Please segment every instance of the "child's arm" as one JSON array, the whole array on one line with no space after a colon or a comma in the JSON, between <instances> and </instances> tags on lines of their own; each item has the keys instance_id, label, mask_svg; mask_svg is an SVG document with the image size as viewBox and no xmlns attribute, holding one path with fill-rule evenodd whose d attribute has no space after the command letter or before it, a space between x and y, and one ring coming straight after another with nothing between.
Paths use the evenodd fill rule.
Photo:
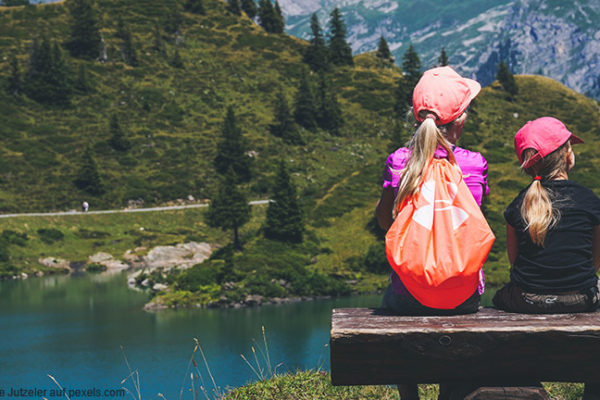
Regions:
<instances>
[{"instance_id":1,"label":"child's arm","mask_svg":"<svg viewBox=\"0 0 600 400\"><path fill-rule=\"evenodd\" d=\"M506 227L506 243L508 256L510 264L513 265L518 255L518 241L515 228L510 225L507 222ZM599 247L599 254L600 252L600 245ZM600 253L599 256L600 259Z\"/></svg>"},{"instance_id":2,"label":"child's arm","mask_svg":"<svg viewBox=\"0 0 600 400\"><path fill-rule=\"evenodd\" d=\"M593 236L593 246L592 250L593 258L593 263L596 273L600 268L600 225L598 225L594 227Z\"/></svg>"},{"instance_id":3,"label":"child's arm","mask_svg":"<svg viewBox=\"0 0 600 400\"><path fill-rule=\"evenodd\" d=\"M390 186L383 189L375 211L379 226L386 231L390 228L393 222L393 209L395 197L394 194L394 189Z\"/></svg>"}]
</instances>

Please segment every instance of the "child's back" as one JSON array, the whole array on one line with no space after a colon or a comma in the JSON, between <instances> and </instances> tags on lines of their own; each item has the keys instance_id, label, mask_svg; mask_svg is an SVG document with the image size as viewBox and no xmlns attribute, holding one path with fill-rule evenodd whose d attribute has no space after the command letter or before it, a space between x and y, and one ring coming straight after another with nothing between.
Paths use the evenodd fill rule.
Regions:
<instances>
[{"instance_id":1,"label":"child's back","mask_svg":"<svg viewBox=\"0 0 600 400\"><path fill-rule=\"evenodd\" d=\"M507 311L537 313L576 312L594 311L598 306L598 279L596 273L600 264L600 199L590 190L568 179L568 173L576 161L570 143L582 143L581 139L571 134L561 122L553 118L545 117L527 123L515 136L515 150L524 170L534 178L532 183L519 194L508 207L504 214L507 224L507 251L512 268L510 283L498 291L494 299L494 305Z\"/></svg>"}]
</instances>

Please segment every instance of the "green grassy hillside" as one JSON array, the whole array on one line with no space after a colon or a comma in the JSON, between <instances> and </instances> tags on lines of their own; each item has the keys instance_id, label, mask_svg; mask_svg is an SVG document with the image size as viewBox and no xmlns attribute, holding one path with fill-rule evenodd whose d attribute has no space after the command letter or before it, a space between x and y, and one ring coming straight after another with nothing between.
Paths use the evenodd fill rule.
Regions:
<instances>
[{"instance_id":1,"label":"green grassy hillside","mask_svg":"<svg viewBox=\"0 0 600 400\"><path fill-rule=\"evenodd\" d=\"M212 164L226 107L233 104L254 156L253 179L246 188L252 197L267 197L278 159L287 159L305 211L307 227L306 240L301 244L284 244L263 238L260 228L264 220L264 208L256 208L252 220L242 232L243 252L229 253L230 236L189 220L204 221L204 211L178 215L164 214L168 222L160 223L161 216L66 218L2 221L2 229L16 232L7 235L9 276L20 270L34 271L37 258L50 255L80 262L96 251L106 251L118 258L128 249L189 241L204 240L221 249L210 260L187 271L168 275L159 273L149 277L156 282L166 282L174 289L157 300L172 305L214 302L223 296L234 303L250 293L271 297L342 294L378 290L385 286L388 271L383 250L382 232L377 229L372 213L380 192L381 174L387 154L408 138L392 117L394 83L401 73L396 67L383 66L371 53L355 57L355 66L334 69L333 79L346 121L338 137L322 131L302 131L306 146L289 145L269 133L277 90L281 85L291 101L303 67L301 56L306 43L285 35L267 34L245 17L228 16L221 1L207 1L207 16L185 15L178 44L163 31L167 57L153 50L154 28L161 25L169 7L162 1L98 0L104 36L108 46L109 61L104 63L69 59L73 69L85 63L96 87L91 94L75 96L68 107L45 107L23 96L0 93L0 208L3 212L75 208L85 197L95 209L123 205L129 200L141 198L147 203L157 203L187 196L210 197L217 178ZM557 117L587 142L576 147L577 163L572 178L600 193L600 177L595 173L600 162L596 150L600 137L600 117L598 103L542 76L516 76L519 93L512 99L496 83L482 90L472 107L460 145L483 153L489 163L490 195L485 204L485 212L497 238L485 268L488 285L497 286L508 279L502 211L529 180L518 168L512 145L514 133L528 120L547 115ZM4 56L16 52L23 67L33 39L43 34L64 42L67 34L67 15L63 4L0 9L0 49ZM76 188L73 182L81 154L86 145L92 145L102 175L109 189L104 195L94 198ZM133 68L119 60L120 39L115 36L118 15L133 33L141 65ZM134 146L126 153L115 152L108 144L108 123L110 115L117 114ZM40 230L57 229L65 235L63 241L45 245ZM168 61L177 48L186 68L175 68ZM152 220L152 231L141 234L133 228L147 225ZM8 71L8 58L1 56L0 71ZM102 239L85 237L85 232L102 232ZM17 239L25 233L28 241Z\"/></svg>"},{"instance_id":2,"label":"green grassy hillside","mask_svg":"<svg viewBox=\"0 0 600 400\"><path fill-rule=\"evenodd\" d=\"M151 1L99 0L97 4L109 60L105 63L68 58L73 74L84 64L94 88L91 94L73 96L70 107L43 106L23 96L14 97L1 90L0 98L0 211L62 210L75 207L86 197L96 209L125 205L129 199L143 199L148 204L185 197L190 194L198 198L209 198L216 177L212 164L226 108L233 105L251 150L257 152L250 190L254 197L263 197L276 159L285 158L291 162L300 187L321 190L344 172L363 165L365 157L371 161L383 148L385 140L379 133L385 133L389 124L379 115L388 115L392 105L393 82L399 75L398 68L379 68L369 56L359 57L356 68L341 68L334 72L335 87L347 122L338 138L323 132L303 132L307 147L293 147L270 135L267 129L273 117L275 95L281 85L292 102L303 66L301 59L306 43L286 35L267 34L245 16L237 17L226 12L224 2L212 0L205 1L206 16L184 13L179 37L163 31L164 19L174 7L183 8L178 2ZM33 40L44 36L65 44L69 30L67 8L60 3L54 4L0 9L0 71L8 78L10 54L16 54L22 71L26 69ZM102 177L108 188L104 195L95 197L81 191L73 184L83 150L91 144ZM108 145L110 115L117 115L133 145L126 153L117 152ZM122 41L117 35L118 17L131 32L140 65L132 68L121 60ZM167 55L154 50L154 30L159 28ZM177 49L185 68L172 67L171 61Z\"/></svg>"}]
</instances>

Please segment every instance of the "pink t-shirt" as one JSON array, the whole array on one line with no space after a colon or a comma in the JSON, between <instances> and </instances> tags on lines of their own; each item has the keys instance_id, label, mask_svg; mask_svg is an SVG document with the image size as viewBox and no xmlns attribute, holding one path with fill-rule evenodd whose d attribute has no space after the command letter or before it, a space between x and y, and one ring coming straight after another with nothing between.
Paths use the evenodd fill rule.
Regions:
<instances>
[{"instance_id":1,"label":"pink t-shirt","mask_svg":"<svg viewBox=\"0 0 600 400\"><path fill-rule=\"evenodd\" d=\"M486 160L480 153L471 151L455 146L454 145L453 151L456 161L463 174L463 178L478 205L481 206L483 196L489 195L489 188L487 180L488 165ZM403 147L390 154L387 160L383 178L383 187L393 187L395 196L397 193L400 181L402 177L401 172L406 165L410 157L411 151L409 148ZM395 293L399 295L408 295L408 292L398 275L393 271L390 278ZM434 156L437 158L447 158L447 153L443 148L438 147ZM483 271L481 270L478 290L481 295L484 290L484 278Z\"/></svg>"}]
</instances>

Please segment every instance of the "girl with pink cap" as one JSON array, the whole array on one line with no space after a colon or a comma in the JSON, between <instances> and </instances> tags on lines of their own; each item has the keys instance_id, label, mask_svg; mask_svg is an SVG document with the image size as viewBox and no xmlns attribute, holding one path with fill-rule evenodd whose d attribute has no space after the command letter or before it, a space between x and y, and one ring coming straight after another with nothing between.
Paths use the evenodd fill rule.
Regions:
<instances>
[{"instance_id":1,"label":"girl with pink cap","mask_svg":"<svg viewBox=\"0 0 600 400\"><path fill-rule=\"evenodd\" d=\"M376 215L380 226L387 231L392 225L396 216L397 205L417 190L422 182L424 172L433 158L444 158L459 166L466 184L478 205L481 206L482 199L489 191L487 180L487 162L481 154L458 147L456 144L461 135L467 115L467 108L482 88L478 82L462 77L448 66L431 69L425 72L413 91L413 105L412 110L417 123L417 128L409 144L393 152L387 159L382 193L376 208ZM389 285L384 295L382 307L398 314L407 315L440 315L473 313L478 310L480 298L484 287L483 274L480 269L479 286L472 295L454 309L438 309L425 306L411 295L396 272L392 272ZM471 389L457 385L445 384L440 386L440 400L462 393L469 393ZM402 399L419 399L417 385L405 383L397 385Z\"/></svg>"},{"instance_id":2,"label":"girl with pink cap","mask_svg":"<svg viewBox=\"0 0 600 400\"><path fill-rule=\"evenodd\" d=\"M496 293L493 302L497 307L508 311L530 313L565 313L595 311L599 305L597 272L600 267L600 199L590 190L568 179L568 174L575 164L575 158L571 145L584 142L572 134L561 121L551 117L542 117L524 125L515 135L515 151L523 170L533 178L532 183L520 192L508 207L504 214L507 225L507 250L511 268L510 282Z\"/></svg>"},{"instance_id":3,"label":"girl with pink cap","mask_svg":"<svg viewBox=\"0 0 600 400\"><path fill-rule=\"evenodd\" d=\"M520 192L505 211L508 257L511 265L510 282L496 293L493 299L494 306L509 312L532 313L567 313L596 311L599 305L599 290L597 272L600 267L600 199L590 190L568 179L568 174L575 164L575 158L571 145L584 142L572 134L561 121L549 116L527 122L517 133L514 141L516 154L523 170L533 178L531 184ZM586 382L583 400L600 399L600 384Z\"/></svg>"},{"instance_id":4,"label":"girl with pink cap","mask_svg":"<svg viewBox=\"0 0 600 400\"><path fill-rule=\"evenodd\" d=\"M412 110L417 123L417 128L408 146L400 148L387 157L382 194L376 208L376 215L380 226L387 231L394 221L396 206L415 191L421 183L423 172L432 158L447 158L451 163L458 164L462 172L464 180L478 205L481 206L482 198L490 192L487 182L487 162L481 154L458 147L456 143L461 136L467 113L467 108L482 88L478 82L462 77L448 66L431 69L425 72L413 91L413 105ZM478 309L480 296L484 289L482 272L479 287L465 302L454 309L444 310L426 307L417 301L408 291L397 274L392 272L390 285L384 294L383 307L396 313L406 315L430 315L475 313Z\"/></svg>"}]
</instances>

